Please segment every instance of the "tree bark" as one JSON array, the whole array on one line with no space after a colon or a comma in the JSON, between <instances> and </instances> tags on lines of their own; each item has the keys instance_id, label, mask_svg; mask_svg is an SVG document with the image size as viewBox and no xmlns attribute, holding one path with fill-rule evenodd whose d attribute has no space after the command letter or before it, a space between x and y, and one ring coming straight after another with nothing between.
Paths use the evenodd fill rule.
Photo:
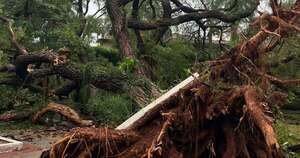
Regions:
<instances>
[{"instance_id":1,"label":"tree bark","mask_svg":"<svg viewBox=\"0 0 300 158\"><path fill-rule=\"evenodd\" d=\"M119 46L123 58L134 58L135 56L132 47L131 47L129 35L126 24L126 15L122 6L122 5L119 0L106 0L106 5L107 11L111 20L113 32Z\"/></svg>"},{"instance_id":2,"label":"tree bark","mask_svg":"<svg viewBox=\"0 0 300 158\"><path fill-rule=\"evenodd\" d=\"M92 122L88 120L83 120L78 114L78 113L69 107L61 104L53 103L49 103L46 107L37 112L32 119L34 123L37 123L42 116L46 113L51 111L54 112L58 113L65 117L69 120L77 125L82 126L91 126L92 124Z\"/></svg>"}]
</instances>

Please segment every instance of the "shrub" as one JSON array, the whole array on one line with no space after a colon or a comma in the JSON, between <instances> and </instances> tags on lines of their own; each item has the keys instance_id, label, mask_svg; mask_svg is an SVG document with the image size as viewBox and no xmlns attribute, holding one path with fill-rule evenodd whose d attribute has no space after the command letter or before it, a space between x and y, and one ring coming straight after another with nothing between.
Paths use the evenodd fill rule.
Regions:
<instances>
[{"instance_id":1,"label":"shrub","mask_svg":"<svg viewBox=\"0 0 300 158\"><path fill-rule=\"evenodd\" d=\"M133 72L137 65L137 61L135 59L131 58L125 58L120 64L119 62L119 66L118 66L121 71L126 72L128 73Z\"/></svg>"},{"instance_id":2,"label":"shrub","mask_svg":"<svg viewBox=\"0 0 300 158\"><path fill-rule=\"evenodd\" d=\"M147 46L150 48L147 48L148 51L146 55L151 56L154 60L155 61L154 65L154 77L156 81L161 88L167 88L177 83L188 76L189 74L189 68L194 64L196 57L196 50L192 45L191 43L182 41L172 41L168 43L167 42L166 46L157 45L153 46Z\"/></svg>"},{"instance_id":3,"label":"shrub","mask_svg":"<svg viewBox=\"0 0 300 158\"><path fill-rule=\"evenodd\" d=\"M34 93L27 89L17 89L13 87L1 85L0 88L0 103L1 101L0 109L0 113L10 110L23 110L25 106L27 109L28 107L37 108L44 104L44 97L41 95L37 93Z\"/></svg>"},{"instance_id":4,"label":"shrub","mask_svg":"<svg viewBox=\"0 0 300 158\"><path fill-rule=\"evenodd\" d=\"M94 120L101 124L107 124L113 126L120 124L123 121L130 116L133 112L133 103L128 96L127 96L123 94L115 94L103 91L101 92L100 92L89 100L87 106L86 104L86 109L90 116L92 116Z\"/></svg>"},{"instance_id":5,"label":"shrub","mask_svg":"<svg viewBox=\"0 0 300 158\"><path fill-rule=\"evenodd\" d=\"M113 48L107 48L99 46L95 47L93 47L93 48L95 52L96 57L100 57L101 56L107 59L115 65L121 60L121 58L120 54L118 50Z\"/></svg>"}]
</instances>

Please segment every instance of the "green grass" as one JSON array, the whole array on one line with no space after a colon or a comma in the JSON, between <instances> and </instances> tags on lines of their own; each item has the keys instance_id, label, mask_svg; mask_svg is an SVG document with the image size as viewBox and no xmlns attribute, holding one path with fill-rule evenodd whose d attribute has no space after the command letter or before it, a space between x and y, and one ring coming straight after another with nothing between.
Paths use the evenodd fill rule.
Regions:
<instances>
[{"instance_id":1,"label":"green grass","mask_svg":"<svg viewBox=\"0 0 300 158\"><path fill-rule=\"evenodd\" d=\"M283 113L283 118L277 121L275 125L275 128L280 145L285 149L290 146L295 145L300 143L300 111L296 111L284 110ZM292 158L300 158L300 153L289 153L289 156Z\"/></svg>"},{"instance_id":2,"label":"green grass","mask_svg":"<svg viewBox=\"0 0 300 158\"><path fill-rule=\"evenodd\" d=\"M292 139L290 140L292 144L300 143L300 125L295 125L287 124L287 127L290 132L290 136Z\"/></svg>"},{"instance_id":3,"label":"green grass","mask_svg":"<svg viewBox=\"0 0 300 158\"><path fill-rule=\"evenodd\" d=\"M18 121L4 122L0 122L0 133L6 131L12 130L16 130L33 129L42 129L43 127L44 126L33 124L32 124L30 120L26 121Z\"/></svg>"}]
</instances>

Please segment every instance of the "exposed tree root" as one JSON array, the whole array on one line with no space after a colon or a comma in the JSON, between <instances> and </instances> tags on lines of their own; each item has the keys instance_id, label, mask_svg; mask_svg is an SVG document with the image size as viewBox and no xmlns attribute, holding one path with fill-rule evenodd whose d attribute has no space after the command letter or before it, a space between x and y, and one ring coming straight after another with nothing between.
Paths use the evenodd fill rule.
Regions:
<instances>
[{"instance_id":1,"label":"exposed tree root","mask_svg":"<svg viewBox=\"0 0 300 158\"><path fill-rule=\"evenodd\" d=\"M77 125L82 126L88 126L92 125L92 122L88 120L84 120L79 116L77 112L74 111L74 110L67 106L61 104L53 103L49 103L46 107L40 110L34 115L32 119L33 123L34 123L38 122L41 117L46 113L51 111L54 112L58 113L65 117L69 120Z\"/></svg>"},{"instance_id":2,"label":"exposed tree root","mask_svg":"<svg viewBox=\"0 0 300 158\"><path fill-rule=\"evenodd\" d=\"M264 107L266 103L264 103L258 100L258 96L256 90L250 87L246 87L245 94L245 98L247 111L254 124L260 129L261 129L262 134L266 142L267 148L267 153L268 157L271 157L271 155L275 155L272 152L278 153L279 147L279 145L277 141L275 132L273 129L271 120L268 120L268 119L264 113Z\"/></svg>"},{"instance_id":3,"label":"exposed tree root","mask_svg":"<svg viewBox=\"0 0 300 158\"><path fill-rule=\"evenodd\" d=\"M100 129L92 128L79 128L73 130L73 133L69 135L62 140L53 145L53 147L50 151L50 156L53 157L91 157L91 155L104 155L108 157L115 153L119 152L119 146L123 146L123 148L127 147L131 144L139 140L141 136L139 136L133 132L127 131L115 131L111 129L105 128L98 128ZM99 153L95 153L96 150ZM61 150L63 148L66 150ZM75 148L76 150L72 150Z\"/></svg>"},{"instance_id":4,"label":"exposed tree root","mask_svg":"<svg viewBox=\"0 0 300 158\"><path fill-rule=\"evenodd\" d=\"M259 32L247 41L240 43L227 54L215 61L208 63L211 67L209 84L205 84L203 80L197 80L192 84L180 91L180 93L170 97L166 101L147 112L142 119L138 120L128 129L127 134L134 133L139 139L125 138L121 142L127 141L127 144L113 142L112 135L117 133L121 136L124 131L112 130L107 130L105 138L94 139L96 135L103 133L103 129L86 128L82 129L77 129L73 132L69 136L53 145L50 157L72 157L74 152L79 156L90 157L139 158L206 158L210 157L215 158L283 158L284 156L277 141L275 132L272 126L273 120L270 114L270 107L273 106L269 99L273 97L272 93L266 92L272 89L258 87L253 81L259 81L263 80L285 84L298 84L298 80L283 81L266 74L265 69L260 61L264 59L264 55L276 47L279 42L275 42L271 46L268 44L268 37L276 35L282 38L287 36L291 32L299 32L296 21L299 20L300 0L297 0L293 7L289 10L281 8L276 1L271 1L274 15L267 15L263 14L258 20L258 24L264 24ZM85 131L80 135L83 137L78 137L78 131ZM258 76L257 72L263 72Z\"/></svg>"},{"instance_id":5,"label":"exposed tree root","mask_svg":"<svg viewBox=\"0 0 300 158\"><path fill-rule=\"evenodd\" d=\"M107 135L97 136L106 132L105 129L89 128L80 128L75 130L67 137L63 140L55 144L52 148L52 157L62 156L62 154L53 154L53 153L66 151L64 155L70 154L71 151L76 151L77 155L91 155L95 156L100 153L99 157L115 157L130 158L134 157L153 158L161 157L162 158L173 157L177 158L194 157L239 157L270 157L279 158L283 156L277 142L276 137L270 122L265 117L265 110L261 101L257 96L258 93L254 87L246 86L240 89L233 89L230 91L216 91L206 88L206 86L195 82L191 88L185 89L173 99L165 103L160 115L151 120L140 125L139 128L132 129L129 131L107 130ZM124 138L125 131L127 135L125 139L114 138L114 136L120 136ZM101 146L101 144L108 144L109 147ZM120 143L118 143L126 140L128 144ZM131 133L135 133L136 137L132 137ZM67 145L67 142L72 142L72 145ZM84 148L84 141L87 145ZM220 98L215 101L214 98Z\"/></svg>"},{"instance_id":6,"label":"exposed tree root","mask_svg":"<svg viewBox=\"0 0 300 158\"><path fill-rule=\"evenodd\" d=\"M262 72L258 72L259 75L261 75L266 78L270 80L270 81L275 83L276 84L287 85L291 84L289 85L300 85L300 79L284 80L271 75L260 73Z\"/></svg>"}]
</instances>

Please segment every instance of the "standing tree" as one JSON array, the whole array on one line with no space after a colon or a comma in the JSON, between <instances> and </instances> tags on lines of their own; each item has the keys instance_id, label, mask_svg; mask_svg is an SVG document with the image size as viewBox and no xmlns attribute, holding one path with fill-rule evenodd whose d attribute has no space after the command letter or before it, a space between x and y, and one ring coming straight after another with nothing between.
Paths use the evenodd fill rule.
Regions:
<instances>
[{"instance_id":1,"label":"standing tree","mask_svg":"<svg viewBox=\"0 0 300 158\"><path fill-rule=\"evenodd\" d=\"M174 26L193 21L197 23L202 30L206 31L208 27L213 27L222 27L217 25L221 22L226 23L233 23L249 16L255 11L259 1L239 2L238 0L230 1L225 1L219 4L219 8L215 7L208 7L205 0L201 4L191 1L190 3L184 4L178 0L160 0L156 2L160 4L159 8L155 8L153 5L153 1L146 2L137 0L106 0L106 7L112 23L114 34L124 58L132 58L136 59L137 54L132 47L128 31L129 28L134 30L137 40L138 47L140 52L144 52L143 47L143 40L140 31L156 30L154 41L159 41L164 35L170 26ZM149 5L152 9L153 17L162 17L160 18L141 20L145 18L139 16L143 5ZM124 8L130 3L132 3L132 16L128 17ZM142 65L137 68L137 73L146 74L143 69ZM191 3L198 4L196 8L193 8ZM156 15L160 8L162 15ZM214 22L208 22L214 20Z\"/></svg>"}]
</instances>

